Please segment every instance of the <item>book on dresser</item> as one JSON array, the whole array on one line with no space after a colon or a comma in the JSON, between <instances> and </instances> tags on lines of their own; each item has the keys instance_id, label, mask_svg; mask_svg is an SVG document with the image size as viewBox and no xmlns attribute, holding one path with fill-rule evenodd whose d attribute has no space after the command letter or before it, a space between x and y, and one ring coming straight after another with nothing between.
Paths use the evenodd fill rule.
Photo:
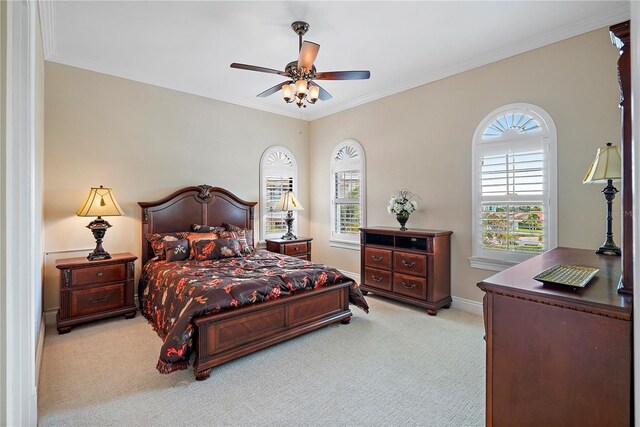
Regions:
<instances>
[{"instance_id":1,"label":"book on dresser","mask_svg":"<svg viewBox=\"0 0 640 427\"><path fill-rule=\"evenodd\" d=\"M404 231L387 227L368 227L360 229L361 245L361 287L363 291L424 307L430 315L436 315L438 309L451 307L450 276L450 241L451 231L411 229Z\"/></svg>"}]
</instances>

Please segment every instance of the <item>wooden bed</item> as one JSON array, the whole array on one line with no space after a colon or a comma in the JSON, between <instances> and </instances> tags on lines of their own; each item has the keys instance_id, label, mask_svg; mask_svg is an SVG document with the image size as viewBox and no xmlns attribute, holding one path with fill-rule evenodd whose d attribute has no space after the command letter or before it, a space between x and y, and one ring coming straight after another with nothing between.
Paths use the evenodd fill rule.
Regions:
<instances>
[{"instance_id":1,"label":"wooden bed","mask_svg":"<svg viewBox=\"0 0 640 427\"><path fill-rule=\"evenodd\" d=\"M194 336L193 348L195 353L194 372L197 380L204 380L208 378L213 367L258 350L337 322L348 324L352 315L349 306L349 288L353 282L339 284L306 291L274 300L218 313L208 314L194 318ZM191 231L191 224L219 226L224 222L253 231L255 202L246 202L224 189L204 185L183 188L160 200L152 202L139 202L142 212L142 266L154 255L150 244L145 237L146 233L157 233Z\"/></svg>"}]
</instances>

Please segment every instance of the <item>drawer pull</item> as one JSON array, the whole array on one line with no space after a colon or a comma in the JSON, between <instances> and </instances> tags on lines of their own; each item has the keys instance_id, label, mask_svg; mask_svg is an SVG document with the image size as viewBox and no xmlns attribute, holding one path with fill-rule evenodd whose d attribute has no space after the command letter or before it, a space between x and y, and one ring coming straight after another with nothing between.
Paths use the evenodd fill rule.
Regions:
<instances>
[{"instance_id":1,"label":"drawer pull","mask_svg":"<svg viewBox=\"0 0 640 427\"><path fill-rule=\"evenodd\" d=\"M100 303L105 302L109 299L110 295L106 295L104 298L98 299L94 299L91 297L89 297L89 301L95 304L96 304Z\"/></svg>"},{"instance_id":2,"label":"drawer pull","mask_svg":"<svg viewBox=\"0 0 640 427\"><path fill-rule=\"evenodd\" d=\"M411 267L415 266L415 262L416 261L408 262L403 259L402 262L402 264L406 267Z\"/></svg>"},{"instance_id":3,"label":"drawer pull","mask_svg":"<svg viewBox=\"0 0 640 427\"><path fill-rule=\"evenodd\" d=\"M104 273L102 272L98 272L96 275L97 278L99 278L103 277Z\"/></svg>"},{"instance_id":4,"label":"drawer pull","mask_svg":"<svg viewBox=\"0 0 640 427\"><path fill-rule=\"evenodd\" d=\"M372 275L372 280L374 280L376 282L380 282L384 279L381 277L377 277L374 275Z\"/></svg>"},{"instance_id":5,"label":"drawer pull","mask_svg":"<svg viewBox=\"0 0 640 427\"><path fill-rule=\"evenodd\" d=\"M378 262L382 261L383 259L382 255L381 257L377 257L372 255L372 257L373 261Z\"/></svg>"},{"instance_id":6,"label":"drawer pull","mask_svg":"<svg viewBox=\"0 0 640 427\"><path fill-rule=\"evenodd\" d=\"M417 286L414 284L406 284L403 280L402 285L405 287L403 288L409 289L413 289Z\"/></svg>"}]
</instances>

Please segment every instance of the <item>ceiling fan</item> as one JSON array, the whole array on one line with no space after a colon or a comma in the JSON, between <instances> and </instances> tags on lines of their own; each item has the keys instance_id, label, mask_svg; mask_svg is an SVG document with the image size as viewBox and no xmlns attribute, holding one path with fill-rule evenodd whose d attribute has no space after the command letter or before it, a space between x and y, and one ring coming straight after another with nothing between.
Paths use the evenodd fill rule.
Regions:
<instances>
[{"instance_id":1,"label":"ceiling fan","mask_svg":"<svg viewBox=\"0 0 640 427\"><path fill-rule=\"evenodd\" d=\"M256 97L267 97L281 90L285 101L289 103L295 102L299 108L306 107L306 103L315 104L318 99L325 101L333 97L313 80L348 80L369 79L370 71L342 71L318 72L314 64L320 45L310 41L303 42L302 38L309 29L309 24L301 21L296 21L291 24L291 28L299 36L299 59L289 62L283 71L258 66L236 63L230 64L232 68L275 74L287 77L289 79L260 93Z\"/></svg>"}]
</instances>

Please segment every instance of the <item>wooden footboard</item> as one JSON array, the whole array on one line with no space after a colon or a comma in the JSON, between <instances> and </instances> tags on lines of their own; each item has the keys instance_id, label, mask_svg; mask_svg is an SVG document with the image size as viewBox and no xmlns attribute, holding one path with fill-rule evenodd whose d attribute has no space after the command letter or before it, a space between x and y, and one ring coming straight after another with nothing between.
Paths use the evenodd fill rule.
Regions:
<instances>
[{"instance_id":1,"label":"wooden footboard","mask_svg":"<svg viewBox=\"0 0 640 427\"><path fill-rule=\"evenodd\" d=\"M207 315L195 318L194 345L196 356L194 371L197 380L204 380L208 378L213 367L245 355L336 322L349 323L352 314L348 307L349 288L352 282L305 291L294 295L221 313Z\"/></svg>"}]
</instances>

